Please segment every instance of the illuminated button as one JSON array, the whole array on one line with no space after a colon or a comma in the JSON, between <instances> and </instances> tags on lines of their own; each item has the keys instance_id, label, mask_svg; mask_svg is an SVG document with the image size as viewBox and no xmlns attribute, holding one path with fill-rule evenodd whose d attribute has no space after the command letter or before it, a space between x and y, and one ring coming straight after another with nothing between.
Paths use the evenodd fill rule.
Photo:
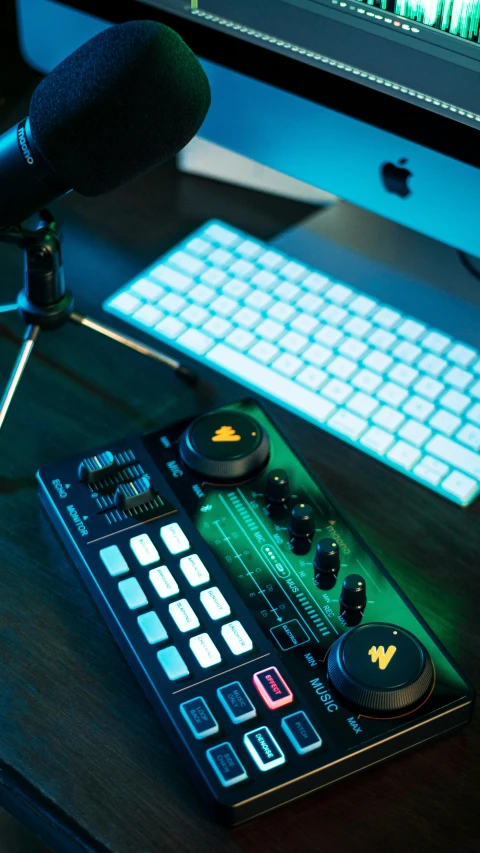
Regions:
<instances>
[{"instance_id":1,"label":"illuminated button","mask_svg":"<svg viewBox=\"0 0 480 853\"><path fill-rule=\"evenodd\" d=\"M283 729L296 750L300 754L305 754L322 746L322 740L306 715L303 711L299 711L284 718L281 723Z\"/></svg>"},{"instance_id":2,"label":"illuminated button","mask_svg":"<svg viewBox=\"0 0 480 853\"><path fill-rule=\"evenodd\" d=\"M244 743L246 747L259 769L263 771L267 771L286 763L285 755L269 730L265 725L248 733L244 737Z\"/></svg>"},{"instance_id":3,"label":"illuminated button","mask_svg":"<svg viewBox=\"0 0 480 853\"><path fill-rule=\"evenodd\" d=\"M198 473L210 480L229 482L244 479L262 467L267 461L269 453L269 441L266 433L258 422L248 415L234 409L220 409L197 418L188 428L181 438L180 452L184 462Z\"/></svg>"},{"instance_id":4,"label":"illuminated button","mask_svg":"<svg viewBox=\"0 0 480 853\"><path fill-rule=\"evenodd\" d=\"M161 528L160 531L161 538L171 554L175 555L189 549L191 545L178 523L172 523Z\"/></svg>"},{"instance_id":5,"label":"illuminated button","mask_svg":"<svg viewBox=\"0 0 480 853\"><path fill-rule=\"evenodd\" d=\"M154 644L164 641L168 636L166 629L156 613L153 610L140 615L137 619L138 624L149 644Z\"/></svg>"},{"instance_id":6,"label":"illuminated button","mask_svg":"<svg viewBox=\"0 0 480 853\"><path fill-rule=\"evenodd\" d=\"M157 658L169 680L174 681L187 676L189 673L189 669L175 646L169 646L157 652Z\"/></svg>"},{"instance_id":7,"label":"illuminated button","mask_svg":"<svg viewBox=\"0 0 480 853\"><path fill-rule=\"evenodd\" d=\"M199 627L199 621L197 617L189 603L186 599L181 599L169 605L169 613L179 629L183 634Z\"/></svg>"},{"instance_id":8,"label":"illuminated button","mask_svg":"<svg viewBox=\"0 0 480 853\"><path fill-rule=\"evenodd\" d=\"M293 701L293 694L280 674L276 667L271 667L256 673L253 677L253 683L266 705L273 710L281 707Z\"/></svg>"},{"instance_id":9,"label":"illuminated button","mask_svg":"<svg viewBox=\"0 0 480 853\"><path fill-rule=\"evenodd\" d=\"M149 576L150 580L158 594L163 599L178 594L179 590L178 584L169 570L165 565L149 571Z\"/></svg>"},{"instance_id":10,"label":"illuminated button","mask_svg":"<svg viewBox=\"0 0 480 853\"><path fill-rule=\"evenodd\" d=\"M194 587L204 584L210 580L210 575L202 561L196 553L182 558L180 561L180 568L185 576L189 584Z\"/></svg>"},{"instance_id":11,"label":"illuminated button","mask_svg":"<svg viewBox=\"0 0 480 853\"><path fill-rule=\"evenodd\" d=\"M207 758L213 769L216 775L223 787L229 787L247 779L247 773L230 743L225 742L206 751Z\"/></svg>"},{"instance_id":12,"label":"illuminated button","mask_svg":"<svg viewBox=\"0 0 480 853\"><path fill-rule=\"evenodd\" d=\"M159 560L160 556L155 546L150 538L147 534L141 534L130 539L130 547L140 564L144 566L151 564Z\"/></svg>"},{"instance_id":13,"label":"illuminated button","mask_svg":"<svg viewBox=\"0 0 480 853\"><path fill-rule=\"evenodd\" d=\"M251 639L239 621L238 620L222 625L221 632L223 637L233 654L238 655L246 653L254 647Z\"/></svg>"},{"instance_id":14,"label":"illuminated button","mask_svg":"<svg viewBox=\"0 0 480 853\"><path fill-rule=\"evenodd\" d=\"M119 583L118 588L129 609L134 610L144 606L148 604L148 600L137 579L135 578L128 578Z\"/></svg>"},{"instance_id":15,"label":"illuminated button","mask_svg":"<svg viewBox=\"0 0 480 853\"><path fill-rule=\"evenodd\" d=\"M213 620L219 620L231 614L231 608L221 592L217 587L212 587L200 593L200 600L210 616Z\"/></svg>"},{"instance_id":16,"label":"illuminated button","mask_svg":"<svg viewBox=\"0 0 480 853\"><path fill-rule=\"evenodd\" d=\"M201 696L186 702L180 705L180 710L189 727L196 739L203 739L219 732L219 726L205 701Z\"/></svg>"},{"instance_id":17,"label":"illuminated button","mask_svg":"<svg viewBox=\"0 0 480 853\"><path fill-rule=\"evenodd\" d=\"M222 687L217 690L217 695L220 701L233 723L239 724L253 718L257 715L256 709L250 700L240 682L236 681Z\"/></svg>"},{"instance_id":18,"label":"illuminated button","mask_svg":"<svg viewBox=\"0 0 480 853\"><path fill-rule=\"evenodd\" d=\"M221 662L221 655L211 638L207 633L203 633L190 639L190 648L202 668L208 668Z\"/></svg>"},{"instance_id":19,"label":"illuminated button","mask_svg":"<svg viewBox=\"0 0 480 853\"><path fill-rule=\"evenodd\" d=\"M129 572L129 567L118 546L113 545L103 549L99 553L101 558L109 574L114 577L115 576Z\"/></svg>"}]
</instances>

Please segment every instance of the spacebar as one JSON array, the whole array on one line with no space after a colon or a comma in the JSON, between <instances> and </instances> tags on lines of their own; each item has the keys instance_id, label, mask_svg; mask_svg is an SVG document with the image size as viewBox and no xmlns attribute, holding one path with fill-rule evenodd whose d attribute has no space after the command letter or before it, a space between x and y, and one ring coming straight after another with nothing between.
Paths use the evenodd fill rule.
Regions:
<instances>
[{"instance_id":1,"label":"spacebar","mask_svg":"<svg viewBox=\"0 0 480 853\"><path fill-rule=\"evenodd\" d=\"M264 393L274 400L287 404L292 409L297 409L319 422L324 422L335 412L336 406L324 398L304 388L296 383L223 344L218 344L205 355L206 360L226 369L238 380L244 380Z\"/></svg>"}]
</instances>

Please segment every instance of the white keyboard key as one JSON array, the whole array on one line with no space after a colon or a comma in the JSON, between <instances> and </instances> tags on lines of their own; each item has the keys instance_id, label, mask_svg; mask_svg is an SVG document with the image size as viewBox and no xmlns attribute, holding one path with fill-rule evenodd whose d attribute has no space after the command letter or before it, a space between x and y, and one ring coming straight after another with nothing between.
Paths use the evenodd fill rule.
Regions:
<instances>
[{"instance_id":1,"label":"white keyboard key","mask_svg":"<svg viewBox=\"0 0 480 853\"><path fill-rule=\"evenodd\" d=\"M216 316L212 316L205 324L201 330L216 339L224 339L232 329L232 324L227 320L222 317Z\"/></svg>"},{"instance_id":2,"label":"white keyboard key","mask_svg":"<svg viewBox=\"0 0 480 853\"><path fill-rule=\"evenodd\" d=\"M352 361L342 356L337 356L328 366L328 372L340 379L348 380L358 369L357 365Z\"/></svg>"},{"instance_id":3,"label":"white keyboard key","mask_svg":"<svg viewBox=\"0 0 480 853\"><path fill-rule=\"evenodd\" d=\"M279 301L273 304L267 311L269 317L282 323L286 323L292 319L296 313L294 308L286 303Z\"/></svg>"},{"instance_id":4,"label":"white keyboard key","mask_svg":"<svg viewBox=\"0 0 480 853\"><path fill-rule=\"evenodd\" d=\"M467 367L478 357L478 353L474 350L461 344L455 344L446 354L446 358L458 365L462 367Z\"/></svg>"},{"instance_id":5,"label":"white keyboard key","mask_svg":"<svg viewBox=\"0 0 480 853\"><path fill-rule=\"evenodd\" d=\"M127 606L131 610L138 609L148 604L148 600L137 579L132 577L119 582L118 588Z\"/></svg>"},{"instance_id":6,"label":"white keyboard key","mask_svg":"<svg viewBox=\"0 0 480 853\"><path fill-rule=\"evenodd\" d=\"M403 388L396 384L391 382L387 382L380 389L377 394L377 398L382 401L395 408L400 406L408 396L408 392Z\"/></svg>"},{"instance_id":7,"label":"white keyboard key","mask_svg":"<svg viewBox=\"0 0 480 853\"><path fill-rule=\"evenodd\" d=\"M233 315L232 320L237 324L248 330L253 329L260 321L262 319L259 313L247 307L243 307Z\"/></svg>"},{"instance_id":8,"label":"white keyboard key","mask_svg":"<svg viewBox=\"0 0 480 853\"><path fill-rule=\"evenodd\" d=\"M179 294L170 292L159 301L159 306L165 313L174 315L179 313L186 308L187 304L186 300L181 296Z\"/></svg>"},{"instance_id":9,"label":"white keyboard key","mask_svg":"<svg viewBox=\"0 0 480 853\"><path fill-rule=\"evenodd\" d=\"M414 395L407 400L403 407L403 412L419 421L423 422L434 412L434 407L432 403L418 396Z\"/></svg>"},{"instance_id":10,"label":"white keyboard key","mask_svg":"<svg viewBox=\"0 0 480 853\"><path fill-rule=\"evenodd\" d=\"M204 257L211 252L211 244L203 239L196 237L198 238L194 238L187 243L185 248L190 252L200 257Z\"/></svg>"},{"instance_id":11,"label":"white keyboard key","mask_svg":"<svg viewBox=\"0 0 480 853\"><path fill-rule=\"evenodd\" d=\"M195 304L189 304L187 308L180 314L180 319L190 325L197 326L203 325L208 320L210 316L206 310L200 306Z\"/></svg>"},{"instance_id":12,"label":"white keyboard key","mask_svg":"<svg viewBox=\"0 0 480 853\"><path fill-rule=\"evenodd\" d=\"M440 382L430 377L422 376L414 387L414 391L431 401L436 400L441 393L445 390L445 386Z\"/></svg>"},{"instance_id":13,"label":"white keyboard key","mask_svg":"<svg viewBox=\"0 0 480 853\"><path fill-rule=\"evenodd\" d=\"M372 325L369 321L359 317L353 317L344 324L343 331L360 339L365 338L372 328Z\"/></svg>"},{"instance_id":14,"label":"white keyboard key","mask_svg":"<svg viewBox=\"0 0 480 853\"><path fill-rule=\"evenodd\" d=\"M348 304L354 295L353 291L349 288L341 284L334 284L325 294L325 298L338 305L341 306Z\"/></svg>"},{"instance_id":15,"label":"white keyboard key","mask_svg":"<svg viewBox=\"0 0 480 853\"><path fill-rule=\"evenodd\" d=\"M200 600L202 604L212 620L217 620L222 619L230 615L231 609L227 601L218 587L212 587L201 592L200 596Z\"/></svg>"},{"instance_id":16,"label":"white keyboard key","mask_svg":"<svg viewBox=\"0 0 480 853\"><path fill-rule=\"evenodd\" d=\"M303 354L304 360L309 362L318 367L322 367L330 361L333 356L333 352L329 349L318 344L312 344Z\"/></svg>"},{"instance_id":17,"label":"white keyboard key","mask_svg":"<svg viewBox=\"0 0 480 853\"><path fill-rule=\"evenodd\" d=\"M195 286L192 290L189 295L192 300L199 304L203 306L210 304L216 296L216 294L214 290L204 284L200 284Z\"/></svg>"},{"instance_id":18,"label":"white keyboard key","mask_svg":"<svg viewBox=\"0 0 480 853\"><path fill-rule=\"evenodd\" d=\"M372 397L362 392L358 392L347 402L347 407L352 411L368 419L379 406L379 403Z\"/></svg>"},{"instance_id":19,"label":"white keyboard key","mask_svg":"<svg viewBox=\"0 0 480 853\"><path fill-rule=\"evenodd\" d=\"M222 288L223 293L228 296L233 297L237 300L244 298L249 293L251 289L245 282L238 279L230 279Z\"/></svg>"},{"instance_id":20,"label":"white keyboard key","mask_svg":"<svg viewBox=\"0 0 480 853\"><path fill-rule=\"evenodd\" d=\"M366 356L363 362L364 366L380 374L384 374L393 363L393 359L384 353L376 350L373 350Z\"/></svg>"},{"instance_id":21,"label":"white keyboard key","mask_svg":"<svg viewBox=\"0 0 480 853\"><path fill-rule=\"evenodd\" d=\"M229 273L239 277L249 279L256 271L256 267L250 262L244 259L237 259L229 268Z\"/></svg>"},{"instance_id":22,"label":"white keyboard key","mask_svg":"<svg viewBox=\"0 0 480 853\"><path fill-rule=\"evenodd\" d=\"M174 522L160 528L160 535L164 543L171 554L175 555L189 549L190 547L190 543L178 523Z\"/></svg>"},{"instance_id":23,"label":"white keyboard key","mask_svg":"<svg viewBox=\"0 0 480 853\"><path fill-rule=\"evenodd\" d=\"M320 293L324 292L331 283L330 279L326 276L316 273L312 273L306 277L302 283L302 287L306 288L312 293L317 295Z\"/></svg>"},{"instance_id":24,"label":"white keyboard key","mask_svg":"<svg viewBox=\"0 0 480 853\"><path fill-rule=\"evenodd\" d=\"M217 269L213 267L209 267L204 271L200 277L200 282L217 290L220 287L226 283L229 279L229 277L225 271Z\"/></svg>"},{"instance_id":25,"label":"white keyboard key","mask_svg":"<svg viewBox=\"0 0 480 853\"><path fill-rule=\"evenodd\" d=\"M421 457L421 452L416 448L404 441L399 441L390 450L387 455L388 458L406 470L411 470L417 463Z\"/></svg>"},{"instance_id":26,"label":"white keyboard key","mask_svg":"<svg viewBox=\"0 0 480 853\"><path fill-rule=\"evenodd\" d=\"M109 303L110 307L128 316L134 314L142 305L142 301L135 296L124 291L112 299Z\"/></svg>"},{"instance_id":27,"label":"white keyboard key","mask_svg":"<svg viewBox=\"0 0 480 853\"><path fill-rule=\"evenodd\" d=\"M375 414L372 419L375 424L392 433L396 432L405 419L405 416L401 413L389 406L381 406Z\"/></svg>"},{"instance_id":28,"label":"white keyboard key","mask_svg":"<svg viewBox=\"0 0 480 853\"><path fill-rule=\"evenodd\" d=\"M187 599L180 599L169 605L169 611L170 615L181 632L184 633L191 631L199 627L200 624L198 618L192 608Z\"/></svg>"},{"instance_id":29,"label":"white keyboard key","mask_svg":"<svg viewBox=\"0 0 480 853\"><path fill-rule=\"evenodd\" d=\"M260 311L265 311L272 303L272 297L268 294L262 291L253 291L245 298L245 303L247 306Z\"/></svg>"},{"instance_id":30,"label":"white keyboard key","mask_svg":"<svg viewBox=\"0 0 480 853\"><path fill-rule=\"evenodd\" d=\"M329 347L333 347L339 344L339 342L344 338L343 333L336 329L326 325L320 328L320 330L315 333L314 337L316 341Z\"/></svg>"},{"instance_id":31,"label":"white keyboard key","mask_svg":"<svg viewBox=\"0 0 480 853\"><path fill-rule=\"evenodd\" d=\"M400 437L408 442L418 448L422 447L431 435L433 431L424 425L413 420L408 420L399 431L399 437Z\"/></svg>"},{"instance_id":32,"label":"white keyboard key","mask_svg":"<svg viewBox=\"0 0 480 853\"><path fill-rule=\"evenodd\" d=\"M349 311L354 313L361 317L368 317L378 306L375 301L364 296L358 296L349 304Z\"/></svg>"},{"instance_id":33,"label":"white keyboard key","mask_svg":"<svg viewBox=\"0 0 480 853\"><path fill-rule=\"evenodd\" d=\"M223 317L228 318L235 312L238 306L238 303L232 299L224 295L221 295L210 304L210 311Z\"/></svg>"},{"instance_id":34,"label":"white keyboard key","mask_svg":"<svg viewBox=\"0 0 480 853\"><path fill-rule=\"evenodd\" d=\"M215 267L225 267L234 261L234 255L230 252L224 249L216 248L210 253L208 257L208 261Z\"/></svg>"},{"instance_id":35,"label":"white keyboard key","mask_svg":"<svg viewBox=\"0 0 480 853\"><path fill-rule=\"evenodd\" d=\"M288 261L286 257L280 254L273 251L266 251L258 257L257 261L258 265L267 268L265 269L276 271Z\"/></svg>"},{"instance_id":36,"label":"white keyboard key","mask_svg":"<svg viewBox=\"0 0 480 853\"><path fill-rule=\"evenodd\" d=\"M328 422L328 426L335 431L356 441L368 427L367 421L353 414L346 410L339 410L332 416Z\"/></svg>"},{"instance_id":37,"label":"white keyboard key","mask_svg":"<svg viewBox=\"0 0 480 853\"><path fill-rule=\"evenodd\" d=\"M210 637L206 632L190 638L189 645L192 652L202 668L208 668L218 664L222 661L221 654Z\"/></svg>"},{"instance_id":38,"label":"white keyboard key","mask_svg":"<svg viewBox=\"0 0 480 853\"><path fill-rule=\"evenodd\" d=\"M322 390L322 394L330 400L341 405L352 395L352 390L350 386L338 379L332 379Z\"/></svg>"},{"instance_id":39,"label":"white keyboard key","mask_svg":"<svg viewBox=\"0 0 480 853\"><path fill-rule=\"evenodd\" d=\"M266 319L256 327L256 332L257 336L270 342L277 341L284 331L284 327L278 323L270 319Z\"/></svg>"},{"instance_id":40,"label":"white keyboard key","mask_svg":"<svg viewBox=\"0 0 480 853\"><path fill-rule=\"evenodd\" d=\"M414 473L421 478L435 486L439 485L441 481L447 474L449 470L448 466L433 457L425 456L414 469Z\"/></svg>"},{"instance_id":41,"label":"white keyboard key","mask_svg":"<svg viewBox=\"0 0 480 853\"><path fill-rule=\"evenodd\" d=\"M165 566L160 567L149 571L149 578L160 598L164 599L179 594L179 589L178 584L169 569Z\"/></svg>"},{"instance_id":42,"label":"white keyboard key","mask_svg":"<svg viewBox=\"0 0 480 853\"><path fill-rule=\"evenodd\" d=\"M324 322L336 326L338 326L349 316L347 311L335 305L331 304L322 309L320 313L323 321Z\"/></svg>"},{"instance_id":43,"label":"white keyboard key","mask_svg":"<svg viewBox=\"0 0 480 853\"><path fill-rule=\"evenodd\" d=\"M313 334L318 327L319 324L316 318L304 313L299 313L293 320L291 324L292 329L304 335L309 336Z\"/></svg>"},{"instance_id":44,"label":"white keyboard key","mask_svg":"<svg viewBox=\"0 0 480 853\"><path fill-rule=\"evenodd\" d=\"M180 568L191 587L196 587L202 585L210 580L210 575L203 562L197 554L191 554L180 559Z\"/></svg>"},{"instance_id":45,"label":"white keyboard key","mask_svg":"<svg viewBox=\"0 0 480 853\"><path fill-rule=\"evenodd\" d=\"M471 478L457 471L452 471L450 475L443 481L442 486L444 490L458 498L462 503L467 502L477 494L479 490L479 486L478 481Z\"/></svg>"},{"instance_id":46,"label":"white keyboard key","mask_svg":"<svg viewBox=\"0 0 480 853\"><path fill-rule=\"evenodd\" d=\"M160 556L158 551L150 538L145 532L130 539L130 547L141 566L146 566L159 560Z\"/></svg>"},{"instance_id":47,"label":"white keyboard key","mask_svg":"<svg viewBox=\"0 0 480 853\"><path fill-rule=\"evenodd\" d=\"M246 653L253 649L253 643L251 639L240 622L237 620L230 623L224 624L221 629L222 636L233 654L237 655Z\"/></svg>"},{"instance_id":48,"label":"white keyboard key","mask_svg":"<svg viewBox=\"0 0 480 853\"><path fill-rule=\"evenodd\" d=\"M203 235L212 241L228 248L233 248L239 243L241 239L237 234L222 226L215 224L211 224L205 231Z\"/></svg>"},{"instance_id":49,"label":"white keyboard key","mask_svg":"<svg viewBox=\"0 0 480 853\"><path fill-rule=\"evenodd\" d=\"M352 378L352 385L369 394L373 394L382 383L381 377L374 373L366 369L362 369Z\"/></svg>"},{"instance_id":50,"label":"white keyboard key","mask_svg":"<svg viewBox=\"0 0 480 853\"><path fill-rule=\"evenodd\" d=\"M292 261L290 261L279 270L279 274L288 279L294 283L298 282L304 279L308 273L308 269L304 266Z\"/></svg>"},{"instance_id":51,"label":"white keyboard key","mask_svg":"<svg viewBox=\"0 0 480 853\"><path fill-rule=\"evenodd\" d=\"M299 372L303 366L303 362L293 355L286 353L282 353L277 360L273 363L272 367L288 378L294 377Z\"/></svg>"},{"instance_id":52,"label":"white keyboard key","mask_svg":"<svg viewBox=\"0 0 480 853\"><path fill-rule=\"evenodd\" d=\"M133 316L136 321L148 328L152 328L160 322L164 318L164 314L154 306L149 304L147 305L144 304Z\"/></svg>"},{"instance_id":53,"label":"white keyboard key","mask_svg":"<svg viewBox=\"0 0 480 853\"><path fill-rule=\"evenodd\" d=\"M249 348L254 343L255 339L254 335L244 329L236 328L227 336L226 342L237 349L238 351L243 352Z\"/></svg>"},{"instance_id":54,"label":"white keyboard key","mask_svg":"<svg viewBox=\"0 0 480 853\"><path fill-rule=\"evenodd\" d=\"M255 274L251 280L250 284L266 292L270 292L276 286L280 283L280 281L277 276L272 273L268 272L263 269Z\"/></svg>"},{"instance_id":55,"label":"white keyboard key","mask_svg":"<svg viewBox=\"0 0 480 853\"><path fill-rule=\"evenodd\" d=\"M426 446L427 452L445 462L480 481L480 455L470 450L450 439L440 435L435 435Z\"/></svg>"},{"instance_id":56,"label":"white keyboard key","mask_svg":"<svg viewBox=\"0 0 480 853\"><path fill-rule=\"evenodd\" d=\"M272 397L303 413L315 422L324 423L335 410L335 406L318 395L279 374L273 374L271 369L254 362L246 356L222 344L219 344L207 353L206 360L229 372L236 380L245 382Z\"/></svg>"},{"instance_id":57,"label":"white keyboard key","mask_svg":"<svg viewBox=\"0 0 480 853\"><path fill-rule=\"evenodd\" d=\"M354 361L358 361L367 353L368 349L367 345L360 341L354 338L349 338L347 337L338 348L338 352Z\"/></svg>"},{"instance_id":58,"label":"white keyboard key","mask_svg":"<svg viewBox=\"0 0 480 853\"><path fill-rule=\"evenodd\" d=\"M480 451L480 429L474 426L466 424L456 435L456 439L476 451Z\"/></svg>"},{"instance_id":59,"label":"white keyboard key","mask_svg":"<svg viewBox=\"0 0 480 853\"><path fill-rule=\"evenodd\" d=\"M460 426L461 422L460 418L444 410L438 410L430 420L429 423L432 427L448 436L452 436Z\"/></svg>"},{"instance_id":60,"label":"white keyboard key","mask_svg":"<svg viewBox=\"0 0 480 853\"><path fill-rule=\"evenodd\" d=\"M466 417L474 423L480 426L480 404L476 403L472 408L467 411Z\"/></svg>"},{"instance_id":61,"label":"white keyboard key","mask_svg":"<svg viewBox=\"0 0 480 853\"><path fill-rule=\"evenodd\" d=\"M397 326L400 320L402 319L400 314L388 308L384 307L378 310L372 317L373 322L385 329L390 330Z\"/></svg>"},{"instance_id":62,"label":"white keyboard key","mask_svg":"<svg viewBox=\"0 0 480 853\"><path fill-rule=\"evenodd\" d=\"M439 402L443 407L451 411L455 414L459 415L463 413L471 402L469 397L454 390L449 390L442 397Z\"/></svg>"},{"instance_id":63,"label":"white keyboard key","mask_svg":"<svg viewBox=\"0 0 480 853\"><path fill-rule=\"evenodd\" d=\"M287 281L283 281L275 290L274 293L277 298L289 303L296 301L296 300L301 292L299 288Z\"/></svg>"},{"instance_id":64,"label":"white keyboard key","mask_svg":"<svg viewBox=\"0 0 480 853\"><path fill-rule=\"evenodd\" d=\"M418 357L422 354L422 350L417 346L407 341L402 341L392 350L392 355L405 363L410 365L414 363Z\"/></svg>"},{"instance_id":65,"label":"white keyboard key","mask_svg":"<svg viewBox=\"0 0 480 853\"><path fill-rule=\"evenodd\" d=\"M368 340L370 345L376 349L386 352L397 342L396 336L389 332L381 329L375 329L369 336Z\"/></svg>"},{"instance_id":66,"label":"white keyboard key","mask_svg":"<svg viewBox=\"0 0 480 853\"><path fill-rule=\"evenodd\" d=\"M447 362L443 359L435 355L430 354L423 357L418 363L417 368L435 378L438 378L443 372L447 366Z\"/></svg>"},{"instance_id":67,"label":"white keyboard key","mask_svg":"<svg viewBox=\"0 0 480 853\"><path fill-rule=\"evenodd\" d=\"M257 341L249 351L249 356L266 365L271 363L275 357L279 355L279 348L267 341Z\"/></svg>"},{"instance_id":68,"label":"white keyboard key","mask_svg":"<svg viewBox=\"0 0 480 853\"><path fill-rule=\"evenodd\" d=\"M411 385L419 375L418 370L398 362L390 371L388 375L391 380L407 388Z\"/></svg>"},{"instance_id":69,"label":"white keyboard key","mask_svg":"<svg viewBox=\"0 0 480 853\"><path fill-rule=\"evenodd\" d=\"M460 391L463 391L470 385L474 378L472 374L458 367L453 367L447 371L442 378L445 383L451 385L456 389Z\"/></svg>"},{"instance_id":70,"label":"white keyboard key","mask_svg":"<svg viewBox=\"0 0 480 853\"><path fill-rule=\"evenodd\" d=\"M327 374L323 371L311 366L307 366L296 378L296 381L299 382L306 387L314 391L319 390L324 385L328 378Z\"/></svg>"},{"instance_id":71,"label":"white keyboard key","mask_svg":"<svg viewBox=\"0 0 480 853\"><path fill-rule=\"evenodd\" d=\"M425 326L413 320L407 319L396 329L396 334L412 342L416 342L423 334L426 330Z\"/></svg>"},{"instance_id":72,"label":"white keyboard key","mask_svg":"<svg viewBox=\"0 0 480 853\"><path fill-rule=\"evenodd\" d=\"M185 677L189 674L189 670L178 650L175 646L169 646L157 652L157 658L168 679L172 681Z\"/></svg>"},{"instance_id":73,"label":"white keyboard key","mask_svg":"<svg viewBox=\"0 0 480 853\"><path fill-rule=\"evenodd\" d=\"M444 353L451 343L451 339L437 332L429 332L422 341L422 346L426 349L438 355L442 355Z\"/></svg>"},{"instance_id":74,"label":"white keyboard key","mask_svg":"<svg viewBox=\"0 0 480 853\"><path fill-rule=\"evenodd\" d=\"M130 292L137 296L150 302L157 302L165 293L164 289L157 284L151 281L147 278L141 278L132 285L130 289Z\"/></svg>"},{"instance_id":75,"label":"white keyboard key","mask_svg":"<svg viewBox=\"0 0 480 853\"><path fill-rule=\"evenodd\" d=\"M201 274L205 268L205 264L201 259L194 257L183 251L178 251L169 257L168 263L177 267L191 276L197 276Z\"/></svg>"},{"instance_id":76,"label":"white keyboard key","mask_svg":"<svg viewBox=\"0 0 480 853\"><path fill-rule=\"evenodd\" d=\"M149 644L156 644L164 641L168 636L167 632L157 614L153 611L149 611L137 617L137 622L145 638Z\"/></svg>"},{"instance_id":77,"label":"white keyboard key","mask_svg":"<svg viewBox=\"0 0 480 853\"><path fill-rule=\"evenodd\" d=\"M391 447L395 440L393 435L383 430L378 427L374 426L367 431L360 440L361 443L381 456L385 454L387 450Z\"/></svg>"},{"instance_id":78,"label":"white keyboard key","mask_svg":"<svg viewBox=\"0 0 480 853\"><path fill-rule=\"evenodd\" d=\"M189 328L178 339L178 344L199 355L203 355L214 345L215 341L212 337L199 330L193 328Z\"/></svg>"},{"instance_id":79,"label":"white keyboard key","mask_svg":"<svg viewBox=\"0 0 480 853\"><path fill-rule=\"evenodd\" d=\"M309 342L307 338L293 331L289 331L279 340L279 346L293 354L298 354L301 352L307 347Z\"/></svg>"},{"instance_id":80,"label":"white keyboard key","mask_svg":"<svg viewBox=\"0 0 480 853\"><path fill-rule=\"evenodd\" d=\"M262 246L255 242L250 240L245 240L236 247L236 253L250 260L257 258L263 250Z\"/></svg>"},{"instance_id":81,"label":"white keyboard key","mask_svg":"<svg viewBox=\"0 0 480 853\"><path fill-rule=\"evenodd\" d=\"M185 293L190 290L194 283L193 279L162 264L161 264L149 272L149 276L160 283L168 286L177 292L181 293Z\"/></svg>"},{"instance_id":82,"label":"white keyboard key","mask_svg":"<svg viewBox=\"0 0 480 853\"><path fill-rule=\"evenodd\" d=\"M471 397L476 399L480 399L480 381L478 381L470 388L469 393Z\"/></svg>"},{"instance_id":83,"label":"white keyboard key","mask_svg":"<svg viewBox=\"0 0 480 853\"><path fill-rule=\"evenodd\" d=\"M299 309L313 315L317 315L321 307L324 303L324 300L320 297L318 297L310 293L306 293L300 298L296 304L298 309Z\"/></svg>"},{"instance_id":84,"label":"white keyboard key","mask_svg":"<svg viewBox=\"0 0 480 853\"><path fill-rule=\"evenodd\" d=\"M186 327L184 323L174 317L167 317L155 326L155 330L171 340L178 338L181 333L185 331Z\"/></svg>"}]
</instances>

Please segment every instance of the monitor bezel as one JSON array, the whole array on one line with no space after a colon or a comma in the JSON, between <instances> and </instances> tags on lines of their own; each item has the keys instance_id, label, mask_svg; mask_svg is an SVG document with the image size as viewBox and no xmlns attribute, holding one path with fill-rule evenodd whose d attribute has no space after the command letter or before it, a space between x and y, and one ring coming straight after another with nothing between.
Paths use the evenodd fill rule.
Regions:
<instances>
[{"instance_id":1,"label":"monitor bezel","mask_svg":"<svg viewBox=\"0 0 480 853\"><path fill-rule=\"evenodd\" d=\"M282 54L270 50L269 63L265 62L265 46L240 39L229 32L202 25L197 20L184 17L149 4L147 0L115 0L115 5L109 0L55 0L61 3L113 23L146 18L156 20L176 30L199 57L261 81L345 115L478 168L480 164L480 134L478 130L455 119L415 105L357 82ZM359 98L359 86L363 91Z\"/></svg>"}]
</instances>

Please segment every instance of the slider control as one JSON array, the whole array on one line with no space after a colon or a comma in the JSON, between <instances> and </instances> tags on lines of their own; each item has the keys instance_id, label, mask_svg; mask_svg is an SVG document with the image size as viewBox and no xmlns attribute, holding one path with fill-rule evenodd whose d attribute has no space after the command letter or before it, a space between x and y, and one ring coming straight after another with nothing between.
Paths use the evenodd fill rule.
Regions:
<instances>
[{"instance_id":1,"label":"slider control","mask_svg":"<svg viewBox=\"0 0 480 853\"><path fill-rule=\"evenodd\" d=\"M118 469L113 454L109 451L105 451L94 456L88 457L81 461L78 471L78 476L80 480L86 484L90 484L112 474Z\"/></svg>"},{"instance_id":2,"label":"slider control","mask_svg":"<svg viewBox=\"0 0 480 853\"><path fill-rule=\"evenodd\" d=\"M118 508L127 511L148 503L157 496L151 484L150 478L147 474L133 481L121 484L116 489L114 497L114 502Z\"/></svg>"}]
</instances>

